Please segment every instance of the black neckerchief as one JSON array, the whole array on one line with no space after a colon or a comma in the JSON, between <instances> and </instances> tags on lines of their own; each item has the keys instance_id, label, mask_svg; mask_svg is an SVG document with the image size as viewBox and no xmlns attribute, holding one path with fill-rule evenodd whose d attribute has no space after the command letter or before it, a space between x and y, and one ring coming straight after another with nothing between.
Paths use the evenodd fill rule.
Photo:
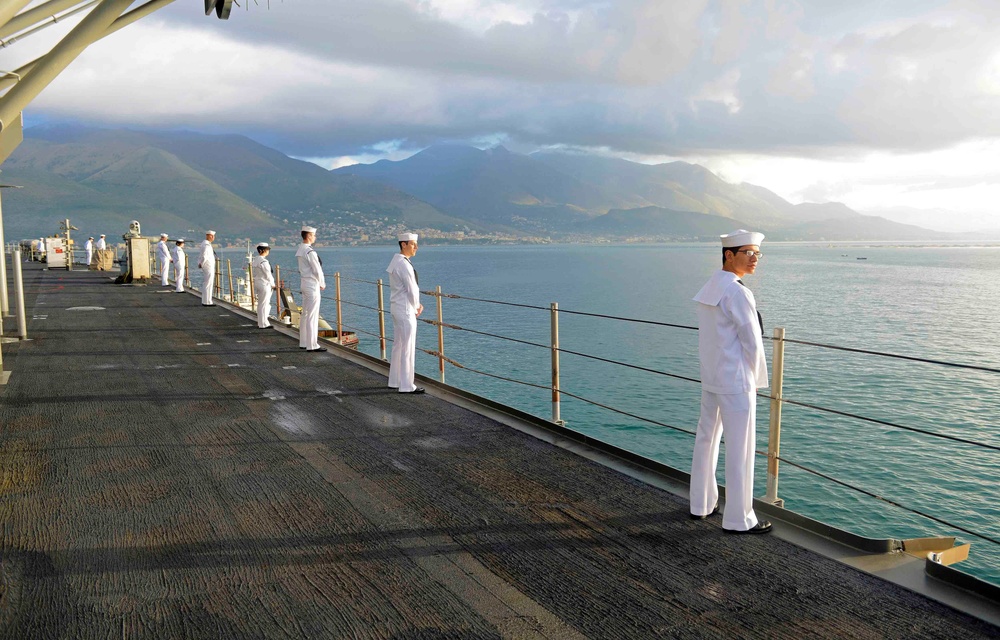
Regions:
<instances>
[{"instance_id":1,"label":"black neckerchief","mask_svg":"<svg viewBox=\"0 0 1000 640\"><path fill-rule=\"evenodd\" d=\"M416 284L419 286L419 278L417 270L413 268L412 264L410 261L409 257L403 255L404 260L405 260L410 264L411 268L413 271Z\"/></svg>"}]
</instances>

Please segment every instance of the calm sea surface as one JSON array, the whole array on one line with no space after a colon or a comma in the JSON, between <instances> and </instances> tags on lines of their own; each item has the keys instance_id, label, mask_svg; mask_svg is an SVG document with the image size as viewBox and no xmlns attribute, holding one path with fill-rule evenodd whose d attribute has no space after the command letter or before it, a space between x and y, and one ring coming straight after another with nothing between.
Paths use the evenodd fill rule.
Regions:
<instances>
[{"instance_id":1,"label":"calm sea surface","mask_svg":"<svg viewBox=\"0 0 1000 640\"><path fill-rule=\"evenodd\" d=\"M713 244L594 246L575 245L468 247L422 245L414 261L424 291L440 285L445 293L546 307L541 310L445 298L444 322L526 341L549 344L549 302L559 302L561 348L698 379L697 331L573 315L565 311L598 313L691 326L696 324L693 296L720 263L720 253ZM746 282L755 294L768 337L775 327L785 327L788 338L1000 369L1000 333L996 319L1000 293L1000 247L765 244L762 265ZM1000 452L817 410L785 405L782 415L782 457L880 496L995 539L1000 539L1000 487L996 476ZM787 399L1000 447L1000 375L789 343L786 348L784 394ZM959 568L1000 584L1000 547L787 465L782 465L779 492L787 508L867 536L903 538L951 534L973 545L970 559ZM684 430L695 430L699 411L700 384L565 354L561 361L564 391ZM680 469L689 470L693 436L565 397L561 412L567 426ZM548 350L455 330L445 331L445 355L470 368L539 385L549 384ZM390 248L320 248L326 273L342 272L342 298L375 308L376 286L351 280L385 278L388 307L388 281L384 269L394 252ZM447 382L548 418L552 409L548 391L479 375L447 365ZM378 334L375 312L344 304L345 325ZM298 278L291 250L275 250L271 261L296 291ZM769 403L758 404L758 450L766 450ZM417 347L436 351L436 329L420 323ZM333 325L336 317L332 276L321 312ZM418 351L417 371L436 377L437 360ZM766 459L757 458L757 495L764 495ZM378 356L378 340L361 333L361 350ZM435 318L435 298L424 296L425 318Z\"/></svg>"}]
</instances>

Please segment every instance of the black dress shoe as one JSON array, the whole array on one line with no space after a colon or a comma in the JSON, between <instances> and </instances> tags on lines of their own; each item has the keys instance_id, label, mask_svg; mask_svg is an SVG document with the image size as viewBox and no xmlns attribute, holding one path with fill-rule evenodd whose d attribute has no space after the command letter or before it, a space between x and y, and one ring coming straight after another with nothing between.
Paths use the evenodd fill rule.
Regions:
<instances>
[{"instance_id":1,"label":"black dress shoe","mask_svg":"<svg viewBox=\"0 0 1000 640\"><path fill-rule=\"evenodd\" d=\"M319 348L313 349L308 349L307 352L326 352L327 350L326 348L320 347Z\"/></svg>"},{"instance_id":2,"label":"black dress shoe","mask_svg":"<svg viewBox=\"0 0 1000 640\"><path fill-rule=\"evenodd\" d=\"M765 534L771 532L772 528L772 524L768 521L759 521L755 526L747 530L739 530L723 529L724 532L728 534Z\"/></svg>"},{"instance_id":3,"label":"black dress shoe","mask_svg":"<svg viewBox=\"0 0 1000 640\"><path fill-rule=\"evenodd\" d=\"M206 304L202 303L202 306L207 306L205 307L212 306L217 306L214 304Z\"/></svg>"},{"instance_id":4,"label":"black dress shoe","mask_svg":"<svg viewBox=\"0 0 1000 640\"><path fill-rule=\"evenodd\" d=\"M702 520L706 519L711 516L716 515L720 513L720 507L717 502L712 511L705 515L697 515L689 513L689 517L694 520Z\"/></svg>"},{"instance_id":5,"label":"black dress shoe","mask_svg":"<svg viewBox=\"0 0 1000 640\"><path fill-rule=\"evenodd\" d=\"M423 394L425 393L425 389L420 387L418 387L412 391L404 392L406 391L401 391L398 393L407 394Z\"/></svg>"}]
</instances>

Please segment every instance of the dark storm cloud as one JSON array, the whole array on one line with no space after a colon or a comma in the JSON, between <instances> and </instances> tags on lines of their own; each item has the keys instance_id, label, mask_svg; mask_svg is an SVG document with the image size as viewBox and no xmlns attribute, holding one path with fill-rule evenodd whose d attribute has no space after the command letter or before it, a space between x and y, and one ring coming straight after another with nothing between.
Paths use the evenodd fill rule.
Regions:
<instances>
[{"instance_id":1,"label":"dark storm cloud","mask_svg":"<svg viewBox=\"0 0 1000 640\"><path fill-rule=\"evenodd\" d=\"M177 3L156 14L167 39L182 28L216 44L196 73L143 67L149 82L170 85L177 104L173 112L136 103L132 113L117 105L110 111L99 94L59 97L78 111L125 124L192 126L192 121L222 121L224 129L245 132L297 156L346 156L386 140L400 140L413 149L436 141L504 137L516 145L595 146L630 153L682 155L745 152L819 157L872 150L910 151L948 147L970 138L1000 136L1000 3L973 0L888 2L801 0L541 0L479 1L480 10L529 9L525 19L479 27L448 16L446 0L289 0L268 10L254 6L224 22L205 17L188 3ZM124 85L103 95L126 95L136 89Z\"/></svg>"}]
</instances>

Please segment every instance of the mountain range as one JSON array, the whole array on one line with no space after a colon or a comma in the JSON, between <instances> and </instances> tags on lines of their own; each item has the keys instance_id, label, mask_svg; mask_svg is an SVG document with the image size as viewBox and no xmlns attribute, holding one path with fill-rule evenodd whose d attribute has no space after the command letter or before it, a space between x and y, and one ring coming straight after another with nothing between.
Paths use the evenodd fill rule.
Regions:
<instances>
[{"instance_id":1,"label":"mountain range","mask_svg":"<svg viewBox=\"0 0 1000 640\"><path fill-rule=\"evenodd\" d=\"M133 219L141 220L147 233L196 234L209 226L218 230L223 241L250 237L293 238L300 222L322 226L321 237L338 242L363 241L389 237L399 228L421 229L443 237L524 239L533 237L567 241L704 239L741 227L761 229L772 239L833 240L932 240L942 234L873 216L864 216L839 203L792 204L762 186L728 183L700 165L681 162L647 165L615 158L560 152L514 153L502 147L484 150L462 145L435 145L404 160L350 166L331 171L289 156L241 136L54 126L26 130L24 142L2 166L2 181L26 187L4 192L5 227L11 239L55 232L59 221L67 217L82 230L107 233L112 237Z\"/></svg>"}]
</instances>

